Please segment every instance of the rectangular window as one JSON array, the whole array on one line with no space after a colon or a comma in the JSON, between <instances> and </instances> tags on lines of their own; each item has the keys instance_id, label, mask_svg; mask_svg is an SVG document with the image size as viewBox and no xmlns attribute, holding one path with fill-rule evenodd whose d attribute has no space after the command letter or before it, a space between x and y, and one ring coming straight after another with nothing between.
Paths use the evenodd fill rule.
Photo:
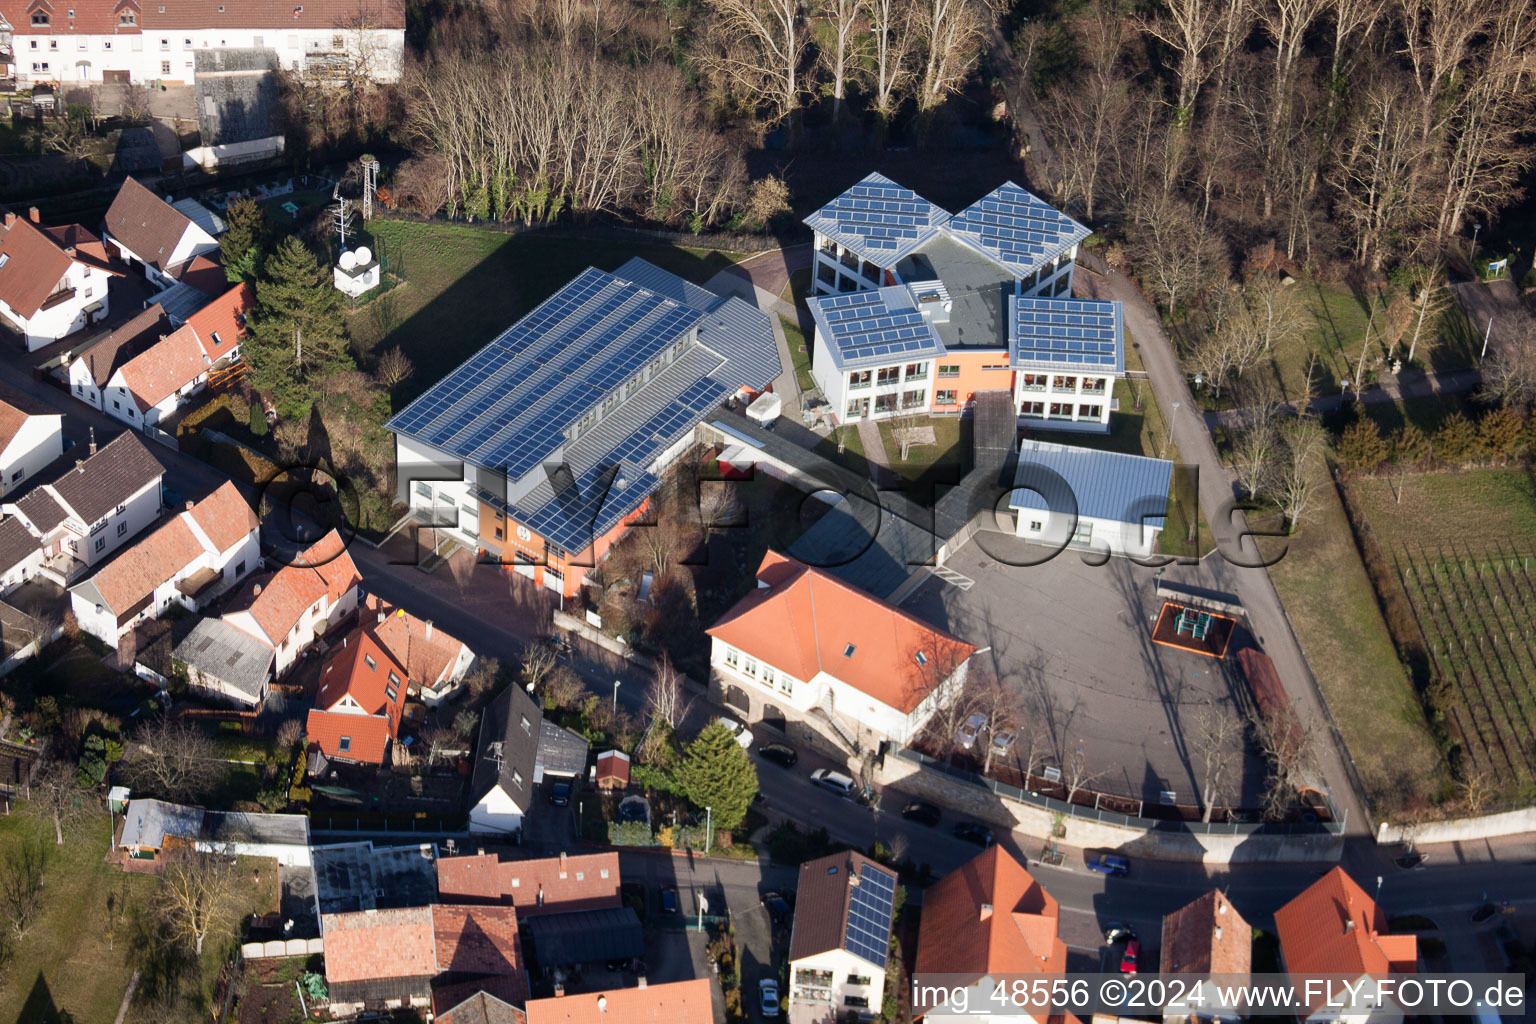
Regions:
<instances>
[{"instance_id":1,"label":"rectangular window","mask_svg":"<svg viewBox=\"0 0 1536 1024\"><path fill-rule=\"evenodd\" d=\"M957 404L957 391L950 389L936 391L934 395L934 405L953 405Z\"/></svg>"},{"instance_id":2,"label":"rectangular window","mask_svg":"<svg viewBox=\"0 0 1536 1024\"><path fill-rule=\"evenodd\" d=\"M135 25L136 21L136 14L130 11L120 12L118 18L118 24L125 27Z\"/></svg>"},{"instance_id":3,"label":"rectangular window","mask_svg":"<svg viewBox=\"0 0 1536 1024\"><path fill-rule=\"evenodd\" d=\"M159 44L160 50L168 50L170 45L168 38L161 38Z\"/></svg>"},{"instance_id":4,"label":"rectangular window","mask_svg":"<svg viewBox=\"0 0 1536 1024\"><path fill-rule=\"evenodd\" d=\"M850 985L867 986L871 984L871 977L851 974L847 977L846 984Z\"/></svg>"},{"instance_id":5,"label":"rectangular window","mask_svg":"<svg viewBox=\"0 0 1536 1024\"><path fill-rule=\"evenodd\" d=\"M94 550L99 553L103 550L107 539L103 538L98 538L95 542Z\"/></svg>"},{"instance_id":6,"label":"rectangular window","mask_svg":"<svg viewBox=\"0 0 1536 1024\"><path fill-rule=\"evenodd\" d=\"M1053 296L1059 296L1069 288L1071 281L1070 275L1063 275L1057 279L1052 291Z\"/></svg>"},{"instance_id":7,"label":"rectangular window","mask_svg":"<svg viewBox=\"0 0 1536 1024\"><path fill-rule=\"evenodd\" d=\"M904 379L909 380L923 380L927 378L928 367L928 363L916 363L914 364L907 364L904 371Z\"/></svg>"},{"instance_id":8,"label":"rectangular window","mask_svg":"<svg viewBox=\"0 0 1536 1024\"><path fill-rule=\"evenodd\" d=\"M504 539L504 532L503 528L498 526L494 528L494 538L499 541Z\"/></svg>"},{"instance_id":9,"label":"rectangular window","mask_svg":"<svg viewBox=\"0 0 1536 1024\"><path fill-rule=\"evenodd\" d=\"M23 478L25 472L24 468L16 470L12 475L10 482L13 484L19 481Z\"/></svg>"},{"instance_id":10,"label":"rectangular window","mask_svg":"<svg viewBox=\"0 0 1536 1024\"><path fill-rule=\"evenodd\" d=\"M794 682L793 677L781 673L778 678L779 689L786 694L792 694Z\"/></svg>"},{"instance_id":11,"label":"rectangular window","mask_svg":"<svg viewBox=\"0 0 1536 1024\"><path fill-rule=\"evenodd\" d=\"M1022 402L1020 408L1020 415L1029 416L1040 416L1044 414L1044 403L1038 401Z\"/></svg>"},{"instance_id":12,"label":"rectangular window","mask_svg":"<svg viewBox=\"0 0 1536 1024\"><path fill-rule=\"evenodd\" d=\"M104 40L102 45L104 50L108 51L112 50L112 40Z\"/></svg>"},{"instance_id":13,"label":"rectangular window","mask_svg":"<svg viewBox=\"0 0 1536 1024\"><path fill-rule=\"evenodd\" d=\"M162 61L160 64L160 71L162 75L169 75L171 71L171 65L169 61Z\"/></svg>"},{"instance_id":14,"label":"rectangular window","mask_svg":"<svg viewBox=\"0 0 1536 1024\"><path fill-rule=\"evenodd\" d=\"M1106 388L1106 383L1104 379L1100 378L1084 378L1081 385L1081 393L1088 395L1104 395Z\"/></svg>"},{"instance_id":15,"label":"rectangular window","mask_svg":"<svg viewBox=\"0 0 1536 1024\"><path fill-rule=\"evenodd\" d=\"M864 414L864 407L868 399L854 399L849 402L847 408L847 417L858 417Z\"/></svg>"},{"instance_id":16,"label":"rectangular window","mask_svg":"<svg viewBox=\"0 0 1536 1024\"><path fill-rule=\"evenodd\" d=\"M57 51L59 47L58 41L50 39L49 42L49 50Z\"/></svg>"},{"instance_id":17,"label":"rectangular window","mask_svg":"<svg viewBox=\"0 0 1536 1024\"><path fill-rule=\"evenodd\" d=\"M243 560L236 564L235 573L236 576L240 576L244 574L246 569L246 562Z\"/></svg>"},{"instance_id":18,"label":"rectangular window","mask_svg":"<svg viewBox=\"0 0 1536 1024\"><path fill-rule=\"evenodd\" d=\"M1043 374L1023 374L1021 389L1028 391L1038 391L1046 389L1047 376Z\"/></svg>"},{"instance_id":19,"label":"rectangular window","mask_svg":"<svg viewBox=\"0 0 1536 1024\"><path fill-rule=\"evenodd\" d=\"M869 1005L869 997L849 995L844 997L844 1005L849 1007L860 1008L867 1008Z\"/></svg>"},{"instance_id":20,"label":"rectangular window","mask_svg":"<svg viewBox=\"0 0 1536 1024\"><path fill-rule=\"evenodd\" d=\"M876 382L877 386L892 385L900 382L900 372L898 368L894 367L882 368L877 371Z\"/></svg>"},{"instance_id":21,"label":"rectangular window","mask_svg":"<svg viewBox=\"0 0 1536 1024\"><path fill-rule=\"evenodd\" d=\"M756 678L757 673L757 661L753 658L747 656L743 668L743 673L748 676Z\"/></svg>"},{"instance_id":22,"label":"rectangular window","mask_svg":"<svg viewBox=\"0 0 1536 1024\"><path fill-rule=\"evenodd\" d=\"M128 525L125 521L119 523L117 529L117 536L120 537L124 536L127 531Z\"/></svg>"},{"instance_id":23,"label":"rectangular window","mask_svg":"<svg viewBox=\"0 0 1536 1024\"><path fill-rule=\"evenodd\" d=\"M775 676L775 671L771 668L765 665L763 671L761 680L764 685L770 687L774 684Z\"/></svg>"},{"instance_id":24,"label":"rectangular window","mask_svg":"<svg viewBox=\"0 0 1536 1024\"><path fill-rule=\"evenodd\" d=\"M376 670L377 664L374 658L369 654L364 654L364 662L370 670Z\"/></svg>"},{"instance_id":25,"label":"rectangular window","mask_svg":"<svg viewBox=\"0 0 1536 1024\"><path fill-rule=\"evenodd\" d=\"M958 377L960 372L960 366L957 364L939 364L937 371L937 375L942 378L947 377Z\"/></svg>"},{"instance_id":26,"label":"rectangular window","mask_svg":"<svg viewBox=\"0 0 1536 1024\"><path fill-rule=\"evenodd\" d=\"M922 390L910 390L903 393L901 402L902 408L907 409L919 408L925 404L925 392Z\"/></svg>"},{"instance_id":27,"label":"rectangular window","mask_svg":"<svg viewBox=\"0 0 1536 1024\"><path fill-rule=\"evenodd\" d=\"M255 35L253 38L253 48L260 48L264 47L264 37L261 35Z\"/></svg>"},{"instance_id":28,"label":"rectangular window","mask_svg":"<svg viewBox=\"0 0 1536 1024\"><path fill-rule=\"evenodd\" d=\"M386 698L391 702L395 701L398 696L398 689L394 686L386 686Z\"/></svg>"},{"instance_id":29,"label":"rectangular window","mask_svg":"<svg viewBox=\"0 0 1536 1024\"><path fill-rule=\"evenodd\" d=\"M1049 404L1049 414L1052 416L1070 416L1073 408L1072 403L1064 403L1054 402Z\"/></svg>"},{"instance_id":30,"label":"rectangular window","mask_svg":"<svg viewBox=\"0 0 1536 1024\"><path fill-rule=\"evenodd\" d=\"M31 13L31 24L35 27L47 27L50 23L49 14L40 11Z\"/></svg>"},{"instance_id":31,"label":"rectangular window","mask_svg":"<svg viewBox=\"0 0 1536 1024\"><path fill-rule=\"evenodd\" d=\"M1077 379L1075 376L1057 375L1052 378L1051 386L1054 390L1063 391L1075 391L1077 387Z\"/></svg>"},{"instance_id":32,"label":"rectangular window","mask_svg":"<svg viewBox=\"0 0 1536 1024\"><path fill-rule=\"evenodd\" d=\"M866 370L864 371L857 371L850 373L849 382L849 388L854 389L865 388L871 386L872 380L872 376L871 371Z\"/></svg>"},{"instance_id":33,"label":"rectangular window","mask_svg":"<svg viewBox=\"0 0 1536 1024\"><path fill-rule=\"evenodd\" d=\"M1090 543L1092 536L1093 522L1079 517L1073 539L1073 544L1086 545Z\"/></svg>"},{"instance_id":34,"label":"rectangular window","mask_svg":"<svg viewBox=\"0 0 1536 1024\"><path fill-rule=\"evenodd\" d=\"M728 648L725 655L725 663L733 668L739 666L739 652L733 648Z\"/></svg>"},{"instance_id":35,"label":"rectangular window","mask_svg":"<svg viewBox=\"0 0 1536 1024\"><path fill-rule=\"evenodd\" d=\"M348 736L341 736L338 741L338 750L342 753L346 753L350 751L351 738Z\"/></svg>"},{"instance_id":36,"label":"rectangular window","mask_svg":"<svg viewBox=\"0 0 1536 1024\"><path fill-rule=\"evenodd\" d=\"M1102 417L1102 405L1084 405L1079 407L1079 413L1080 417L1088 417L1098 419Z\"/></svg>"},{"instance_id":37,"label":"rectangular window","mask_svg":"<svg viewBox=\"0 0 1536 1024\"><path fill-rule=\"evenodd\" d=\"M424 482L418 482L414 485L416 495L430 500L432 496L432 491L430 485Z\"/></svg>"},{"instance_id":38,"label":"rectangular window","mask_svg":"<svg viewBox=\"0 0 1536 1024\"><path fill-rule=\"evenodd\" d=\"M390 683L396 686L400 685L401 680L397 673L392 670L388 671L388 678Z\"/></svg>"},{"instance_id":39,"label":"rectangular window","mask_svg":"<svg viewBox=\"0 0 1536 1024\"><path fill-rule=\"evenodd\" d=\"M874 409L876 413L885 413L896 411L897 396L893 394L885 394L876 397Z\"/></svg>"}]
</instances>

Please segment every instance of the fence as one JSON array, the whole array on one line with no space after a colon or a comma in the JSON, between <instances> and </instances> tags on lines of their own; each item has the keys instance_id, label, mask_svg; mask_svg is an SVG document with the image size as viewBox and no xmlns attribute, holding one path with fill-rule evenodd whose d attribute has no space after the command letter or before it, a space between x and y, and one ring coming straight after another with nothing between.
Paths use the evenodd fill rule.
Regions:
<instances>
[{"instance_id":1,"label":"fence","mask_svg":"<svg viewBox=\"0 0 1536 1024\"><path fill-rule=\"evenodd\" d=\"M782 247L779 240L770 235L753 235L723 232L694 234L684 231L632 227L616 225L575 225L562 222L526 224L486 220L470 221L460 217L451 218L441 214L426 216L397 209L384 208L381 204L374 207L374 217L411 223L468 226L483 230L513 235L542 235L600 241L622 240L651 242L698 249L753 253L768 252Z\"/></svg>"},{"instance_id":2,"label":"fence","mask_svg":"<svg viewBox=\"0 0 1536 1024\"><path fill-rule=\"evenodd\" d=\"M923 769L946 775L953 780L989 790L999 797L1073 819L1144 832L1171 832L1226 836L1322 834L1343 835L1344 822L1328 822L1296 824L1280 823L1195 822L1139 817L1099 808L1091 808L1027 791L953 766L907 748L898 748L890 755L918 765Z\"/></svg>"}]
</instances>

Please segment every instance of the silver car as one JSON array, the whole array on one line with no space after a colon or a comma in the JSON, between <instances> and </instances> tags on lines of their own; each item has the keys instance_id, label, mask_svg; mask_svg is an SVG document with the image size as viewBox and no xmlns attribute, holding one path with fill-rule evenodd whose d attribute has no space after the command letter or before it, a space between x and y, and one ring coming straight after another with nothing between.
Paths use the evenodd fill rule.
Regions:
<instances>
[{"instance_id":1,"label":"silver car","mask_svg":"<svg viewBox=\"0 0 1536 1024\"><path fill-rule=\"evenodd\" d=\"M987 715L976 713L969 716L959 729L956 736L956 744L965 749L971 749L974 745L980 732L985 726L987 722Z\"/></svg>"}]
</instances>

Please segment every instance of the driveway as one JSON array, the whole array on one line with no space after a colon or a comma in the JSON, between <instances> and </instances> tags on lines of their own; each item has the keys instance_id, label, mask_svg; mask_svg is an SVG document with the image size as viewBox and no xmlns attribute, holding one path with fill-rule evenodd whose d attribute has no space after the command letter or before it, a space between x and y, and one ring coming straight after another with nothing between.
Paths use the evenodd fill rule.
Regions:
<instances>
[{"instance_id":1,"label":"driveway","mask_svg":"<svg viewBox=\"0 0 1536 1024\"><path fill-rule=\"evenodd\" d=\"M1234 483L1220 459L1208 428L1200 417L1187 414L1173 417L1173 437L1183 460L1199 467L1199 500L1219 551L1208 560L1220 569L1220 588L1236 595L1245 609L1259 644L1271 659L1291 701L1306 726L1332 743L1319 743L1318 762L1349 835L1368 835L1372 827L1343 743L1333 725L1314 675L1302 652L1267 569L1235 564L1233 559L1255 566L1263 562L1252 540L1239 541L1249 528L1245 514L1234 509ZM1142 358L1160 406L1168 410L1175 401L1188 411L1197 408L1178 360L1154 310L1131 281L1115 271L1093 282L1099 296L1122 301L1127 331L1139 339Z\"/></svg>"},{"instance_id":2,"label":"driveway","mask_svg":"<svg viewBox=\"0 0 1536 1024\"><path fill-rule=\"evenodd\" d=\"M1216 704L1230 725L1227 747L1233 761L1217 800L1257 807L1264 776L1263 764L1245 745L1240 680L1229 662L1154 644L1150 635L1163 601L1155 597L1157 571L1117 557L1093 566L1076 552L1065 551L1036 566L1005 565L988 553L988 534L979 534L945 562L946 578L931 576L903 602L903 608L983 648L981 665L1015 687L1017 727L1038 723L1055 764L1065 766L1081 747L1088 773L1104 773L1085 788L1156 803L1163 791L1175 792L1177 804L1197 805L1204 751L1197 722L1206 701ZM1210 588L1212 575L1203 565L1164 569L1164 578ZM1009 759L1016 766L1029 741L1024 730Z\"/></svg>"}]
</instances>

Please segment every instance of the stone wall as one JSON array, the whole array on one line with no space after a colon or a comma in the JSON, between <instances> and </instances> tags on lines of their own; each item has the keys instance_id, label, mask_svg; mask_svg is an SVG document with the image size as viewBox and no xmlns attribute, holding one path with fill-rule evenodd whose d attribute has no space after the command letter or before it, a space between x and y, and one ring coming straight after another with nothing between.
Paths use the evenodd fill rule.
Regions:
<instances>
[{"instance_id":1,"label":"stone wall","mask_svg":"<svg viewBox=\"0 0 1536 1024\"><path fill-rule=\"evenodd\" d=\"M1066 835L1057 841L1076 848L1109 848L1133 857L1214 864L1252 862L1337 861L1342 853L1342 836L1322 833L1289 836L1246 834L1201 834L1196 831L1146 830L1069 815L1066 820ZM1055 823L1052 811L1004 798L981 786L966 783L898 757L888 757L875 776L876 785L898 785L905 792L1008 830L1017 830L1038 839L1043 847ZM1039 849L1026 849L1027 856L1038 856Z\"/></svg>"},{"instance_id":2,"label":"stone wall","mask_svg":"<svg viewBox=\"0 0 1536 1024\"><path fill-rule=\"evenodd\" d=\"M1418 825L1396 825L1383 821L1378 828L1376 838L1378 843L1388 844L1412 841L1426 844L1481 840L1498 837L1536 832L1536 806L1478 817L1426 823Z\"/></svg>"}]
</instances>

